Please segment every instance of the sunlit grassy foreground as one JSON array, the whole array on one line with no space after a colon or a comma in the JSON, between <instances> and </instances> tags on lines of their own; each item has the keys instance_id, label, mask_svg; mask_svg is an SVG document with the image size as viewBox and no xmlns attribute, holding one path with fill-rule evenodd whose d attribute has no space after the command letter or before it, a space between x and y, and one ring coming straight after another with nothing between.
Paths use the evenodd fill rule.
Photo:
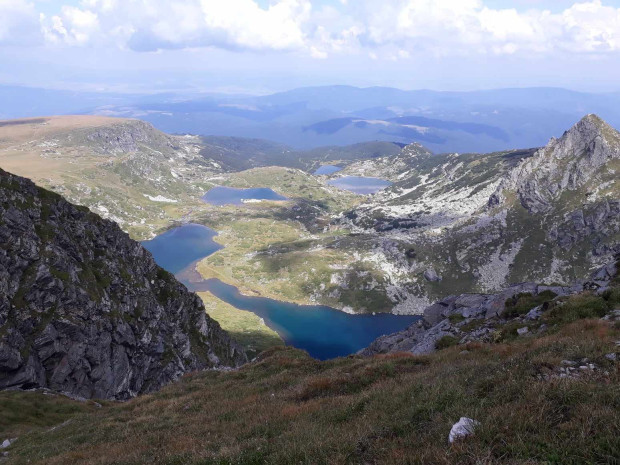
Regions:
<instances>
[{"instance_id":1,"label":"sunlit grassy foreground","mask_svg":"<svg viewBox=\"0 0 620 465\"><path fill-rule=\"evenodd\" d=\"M156 394L144 396L122 404L104 403L102 408L33 393L1 393L0 437L20 437L9 450L11 463L68 464L338 464L342 463L419 464L552 464L616 463L620 454L620 375L617 363L604 356L617 350L620 330L617 324L595 319L575 321L542 338L524 338L503 344L475 344L448 348L430 356L416 357L407 354L362 358L356 356L319 363L296 349L274 348L263 353L257 361L233 372L206 372L191 374ZM446 441L451 427L463 415L481 422L475 436L453 446ZM597 368L570 379L554 375L565 359L578 361L586 358ZM50 425L63 425L51 431Z\"/></svg>"}]
</instances>

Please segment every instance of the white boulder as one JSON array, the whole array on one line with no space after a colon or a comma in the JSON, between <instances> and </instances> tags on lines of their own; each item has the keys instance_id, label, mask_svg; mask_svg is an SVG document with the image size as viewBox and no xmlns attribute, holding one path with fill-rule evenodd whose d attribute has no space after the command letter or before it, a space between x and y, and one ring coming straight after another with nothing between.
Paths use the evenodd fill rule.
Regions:
<instances>
[{"instance_id":1,"label":"white boulder","mask_svg":"<svg viewBox=\"0 0 620 465\"><path fill-rule=\"evenodd\" d=\"M449 434L449 443L452 443L457 440L473 435L475 428L481 424L479 422L473 419L465 417L461 417L457 423L453 425Z\"/></svg>"},{"instance_id":2,"label":"white boulder","mask_svg":"<svg viewBox=\"0 0 620 465\"><path fill-rule=\"evenodd\" d=\"M5 439L0 445L0 449L4 449L9 447L17 438L13 438L11 439Z\"/></svg>"}]
</instances>

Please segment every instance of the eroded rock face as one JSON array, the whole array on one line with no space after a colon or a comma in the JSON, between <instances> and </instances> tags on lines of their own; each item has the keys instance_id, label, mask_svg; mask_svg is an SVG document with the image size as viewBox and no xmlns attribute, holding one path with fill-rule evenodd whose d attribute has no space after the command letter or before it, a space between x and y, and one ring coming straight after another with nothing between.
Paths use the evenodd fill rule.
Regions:
<instances>
[{"instance_id":1,"label":"eroded rock face","mask_svg":"<svg viewBox=\"0 0 620 465\"><path fill-rule=\"evenodd\" d=\"M587 209L578 209L565 215L563 220L560 224L552 225L548 233L548 240L555 242L564 250L568 250L581 241L589 237L597 239L614 236L620 229L620 200L604 200ZM618 251L618 244L615 244L607 249L594 248L592 252L596 255L607 255L612 254Z\"/></svg>"},{"instance_id":2,"label":"eroded rock face","mask_svg":"<svg viewBox=\"0 0 620 465\"><path fill-rule=\"evenodd\" d=\"M604 291L618 271L615 262L605 266L594 272L589 280L582 280L571 286L549 286L532 283L522 283L514 285L496 294L464 294L445 298L424 309L424 318L418 321L405 330L378 338L368 347L359 353L368 356L385 353L408 352L417 355L429 354L435 351L440 340L447 337L452 338L454 342L463 343L475 341L492 342L498 327L510 322L535 320L541 317L544 306L536 306L520 318L510 318L505 315L507 310L506 301L524 294L535 296L545 293L556 298L574 294L587 290L600 292ZM519 335L528 334L528 328L519 328Z\"/></svg>"},{"instance_id":3,"label":"eroded rock face","mask_svg":"<svg viewBox=\"0 0 620 465\"><path fill-rule=\"evenodd\" d=\"M514 283L541 282L568 284L588 276L591 271L609 262L620 249L620 186L617 181L620 168L620 133L594 115L588 115L557 139L552 139L545 148L501 152L493 154L420 154L408 157L406 170L394 175L394 184L338 219L338 224L351 230L361 237L371 237L373 241L372 253L377 257L394 244L403 252L399 255L383 253L385 265L380 270L402 269L400 274L385 273L385 288L389 290L394 312L421 313L432 302L463 293L497 293ZM368 170L373 160L366 162Z\"/></svg>"},{"instance_id":4,"label":"eroded rock face","mask_svg":"<svg viewBox=\"0 0 620 465\"><path fill-rule=\"evenodd\" d=\"M498 192L506 190L517 192L523 206L533 213L543 213L550 210L563 193L576 190L590 182L595 174L611 160L620 159L620 137L616 131L595 115L587 115L559 139L552 139L547 146L539 151L533 156L523 161L500 185ZM490 205L497 203L497 194L490 199Z\"/></svg>"},{"instance_id":5,"label":"eroded rock face","mask_svg":"<svg viewBox=\"0 0 620 465\"><path fill-rule=\"evenodd\" d=\"M158 131L150 124L143 121L133 120L128 122L124 122L111 126L103 127L91 130L86 134L86 138L90 141L94 143L94 148L103 154L107 155L111 154L128 153L139 151L141 145L152 145L171 149L175 149L176 146L174 138Z\"/></svg>"},{"instance_id":6,"label":"eroded rock face","mask_svg":"<svg viewBox=\"0 0 620 465\"><path fill-rule=\"evenodd\" d=\"M0 388L24 388L45 387L85 398L124 399L155 390L189 371L222 366L235 366L245 361L244 353L213 320L206 315L202 302L171 275L156 265L151 255L138 243L130 239L115 223L102 219L85 208L72 205L56 194L37 187L31 181L0 171Z\"/></svg>"}]
</instances>

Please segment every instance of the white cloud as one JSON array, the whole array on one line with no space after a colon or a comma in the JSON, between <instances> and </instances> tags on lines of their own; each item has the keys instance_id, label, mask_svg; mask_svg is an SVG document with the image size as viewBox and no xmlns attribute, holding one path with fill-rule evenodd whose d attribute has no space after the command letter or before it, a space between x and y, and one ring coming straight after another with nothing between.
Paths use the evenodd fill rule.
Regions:
<instances>
[{"instance_id":1,"label":"white cloud","mask_svg":"<svg viewBox=\"0 0 620 465\"><path fill-rule=\"evenodd\" d=\"M298 49L305 46L305 38L302 27L311 9L310 0L280 0L264 10L254 0L177 0L173 2L145 0L85 0L80 8L63 7L60 13L44 21L46 36L52 41L76 45L106 42L112 42L137 51L152 51L160 49L174 49L212 46L231 49L264 50L285 50Z\"/></svg>"},{"instance_id":2,"label":"white cloud","mask_svg":"<svg viewBox=\"0 0 620 465\"><path fill-rule=\"evenodd\" d=\"M45 15L41 15L42 31L47 41L53 43L64 43L72 45L83 45L89 43L93 37L101 33L97 14L89 10L84 10L70 6L63 6L61 15L54 15L47 21Z\"/></svg>"},{"instance_id":3,"label":"white cloud","mask_svg":"<svg viewBox=\"0 0 620 465\"><path fill-rule=\"evenodd\" d=\"M272 0L268 8L263 8L254 0L82 0L79 7L63 5L54 15L41 16L41 30L48 43L72 46L110 46L138 51L211 47L244 51L294 51L319 59L334 55L358 54L380 58L402 60L420 53L431 53L438 56L484 54L507 55L565 53L608 54L620 51L620 8L605 6L601 0L582 0L557 13L534 7L525 11L487 7L484 0L381 0L340 1L329 6L312 6L313 0ZM37 7L25 0L0 0L0 43L18 43L26 38L38 36L23 32L33 30Z\"/></svg>"},{"instance_id":4,"label":"white cloud","mask_svg":"<svg viewBox=\"0 0 620 465\"><path fill-rule=\"evenodd\" d=\"M377 10L374 0L361 0L364 6L356 12L357 19L363 30L358 39L361 45L368 44L378 48L391 47L412 52L422 50L431 51L441 55L482 53L511 54L521 52L532 52L539 53L560 51L577 52L616 52L620 50L620 9L603 5L600 0L594 0L574 4L560 13L553 14L547 10L531 9L525 12L519 12L515 9L490 9L480 0L390 0Z\"/></svg>"},{"instance_id":5,"label":"white cloud","mask_svg":"<svg viewBox=\"0 0 620 465\"><path fill-rule=\"evenodd\" d=\"M38 14L33 4L22 0L0 0L0 45L30 45L39 43L42 39L38 22Z\"/></svg>"}]
</instances>

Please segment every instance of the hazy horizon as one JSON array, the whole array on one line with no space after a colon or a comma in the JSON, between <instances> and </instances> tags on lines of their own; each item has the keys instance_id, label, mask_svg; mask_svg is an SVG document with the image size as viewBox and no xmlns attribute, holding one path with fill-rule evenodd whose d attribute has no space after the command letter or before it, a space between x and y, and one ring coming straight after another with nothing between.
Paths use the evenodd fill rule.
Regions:
<instances>
[{"instance_id":1,"label":"hazy horizon","mask_svg":"<svg viewBox=\"0 0 620 465\"><path fill-rule=\"evenodd\" d=\"M428 89L442 91L545 87L556 87L588 92L620 91L620 0L434 0L384 0L380 5L370 0L179 0L174 2L129 0L1 0L0 5L0 84L100 92L202 92L264 94L304 87L340 84L361 87L391 87L406 90Z\"/></svg>"},{"instance_id":2,"label":"hazy horizon","mask_svg":"<svg viewBox=\"0 0 620 465\"><path fill-rule=\"evenodd\" d=\"M108 94L112 95L117 94L131 96L154 96L168 94L181 97L185 94L189 97L213 95L235 97L261 97L307 89L318 88L349 88L363 90L379 89L394 90L405 92L426 92L463 94L481 92L491 92L521 90L547 90L564 91L575 93L597 95L620 94L620 84L617 89L587 91L576 88L553 86L525 86L493 87L474 89L470 89L416 88L409 88L393 86L375 85L356 85L341 83L323 84L280 88L260 91L256 91L237 89L200 89L188 88L161 90L156 89L150 90L142 89L121 91L112 89L79 89L69 86L42 86L10 83L0 83L0 87L9 88L37 89L63 92L68 91L79 93L97 93L103 95Z\"/></svg>"}]
</instances>

